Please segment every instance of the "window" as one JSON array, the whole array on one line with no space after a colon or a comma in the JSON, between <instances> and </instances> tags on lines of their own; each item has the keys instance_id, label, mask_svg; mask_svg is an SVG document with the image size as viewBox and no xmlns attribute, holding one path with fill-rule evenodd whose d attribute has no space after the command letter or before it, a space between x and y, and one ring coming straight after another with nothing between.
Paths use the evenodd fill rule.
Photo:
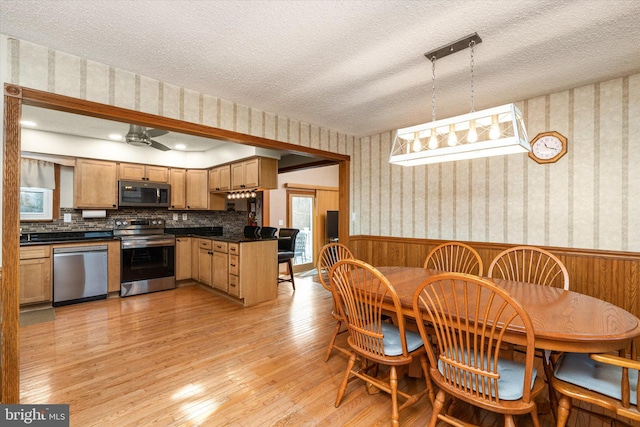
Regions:
<instances>
[{"instance_id":1,"label":"window","mask_svg":"<svg viewBox=\"0 0 640 427\"><path fill-rule=\"evenodd\" d=\"M52 220L52 212L53 198L52 196L53 190L49 189L32 187L20 187L20 221L39 220Z\"/></svg>"}]
</instances>

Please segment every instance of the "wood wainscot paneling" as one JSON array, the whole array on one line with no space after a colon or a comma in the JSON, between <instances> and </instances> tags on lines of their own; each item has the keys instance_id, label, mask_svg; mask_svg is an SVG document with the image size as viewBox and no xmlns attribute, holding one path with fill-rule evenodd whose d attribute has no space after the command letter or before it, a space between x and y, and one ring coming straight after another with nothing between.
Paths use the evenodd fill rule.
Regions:
<instances>
[{"instance_id":1,"label":"wood wainscot paneling","mask_svg":"<svg viewBox=\"0 0 640 427\"><path fill-rule=\"evenodd\" d=\"M630 252L604 251L555 247L541 247L556 255L564 264L568 270L570 281L570 290L598 298L621 307L640 318L640 253ZM395 265L421 267L429 251L445 241L438 240L357 235L350 236L348 245L355 257L376 266ZM480 253L484 266L484 275L493 259L502 251L516 245L464 241Z\"/></svg>"}]
</instances>

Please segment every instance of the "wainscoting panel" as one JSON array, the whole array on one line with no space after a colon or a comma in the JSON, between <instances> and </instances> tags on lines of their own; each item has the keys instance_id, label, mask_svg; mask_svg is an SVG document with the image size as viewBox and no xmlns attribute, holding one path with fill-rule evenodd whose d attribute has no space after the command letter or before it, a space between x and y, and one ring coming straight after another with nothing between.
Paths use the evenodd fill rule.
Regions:
<instances>
[{"instance_id":1,"label":"wainscoting panel","mask_svg":"<svg viewBox=\"0 0 640 427\"><path fill-rule=\"evenodd\" d=\"M595 297L619 306L640 318L640 253L575 249L556 247L542 247L558 256L567 268L570 280L570 290ZM355 257L376 266L387 266L392 265L421 267L429 251L445 241L440 240L386 237L358 235L351 236L348 245ZM493 258L502 251L514 245L464 241L479 252L483 262L485 274Z\"/></svg>"}]
</instances>

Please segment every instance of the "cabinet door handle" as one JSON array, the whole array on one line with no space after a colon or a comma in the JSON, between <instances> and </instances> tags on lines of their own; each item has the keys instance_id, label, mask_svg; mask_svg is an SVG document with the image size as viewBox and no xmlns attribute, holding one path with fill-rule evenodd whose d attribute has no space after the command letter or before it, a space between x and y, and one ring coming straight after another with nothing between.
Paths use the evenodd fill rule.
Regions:
<instances>
[{"instance_id":1,"label":"cabinet door handle","mask_svg":"<svg viewBox=\"0 0 640 427\"><path fill-rule=\"evenodd\" d=\"M233 267L237 266L234 264L233 264L229 264Z\"/></svg>"},{"instance_id":2,"label":"cabinet door handle","mask_svg":"<svg viewBox=\"0 0 640 427\"><path fill-rule=\"evenodd\" d=\"M229 286L233 287L237 286L234 284L229 284Z\"/></svg>"}]
</instances>

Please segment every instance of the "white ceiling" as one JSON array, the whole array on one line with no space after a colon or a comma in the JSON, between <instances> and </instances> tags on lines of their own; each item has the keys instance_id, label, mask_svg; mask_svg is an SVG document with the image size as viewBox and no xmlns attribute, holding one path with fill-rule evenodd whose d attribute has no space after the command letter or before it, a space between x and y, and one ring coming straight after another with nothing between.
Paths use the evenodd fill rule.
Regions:
<instances>
[{"instance_id":1,"label":"white ceiling","mask_svg":"<svg viewBox=\"0 0 640 427\"><path fill-rule=\"evenodd\" d=\"M640 72L640 0L526 0L324 1L190 1L56 0L20 1L0 0L0 21L2 33L238 103L358 136L431 121L431 63L422 54L477 31L483 41L475 49L475 109L485 108ZM438 119L470 111L470 49L436 61L436 114Z\"/></svg>"}]
</instances>

